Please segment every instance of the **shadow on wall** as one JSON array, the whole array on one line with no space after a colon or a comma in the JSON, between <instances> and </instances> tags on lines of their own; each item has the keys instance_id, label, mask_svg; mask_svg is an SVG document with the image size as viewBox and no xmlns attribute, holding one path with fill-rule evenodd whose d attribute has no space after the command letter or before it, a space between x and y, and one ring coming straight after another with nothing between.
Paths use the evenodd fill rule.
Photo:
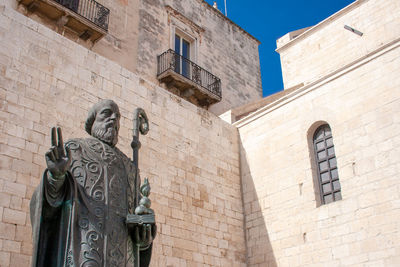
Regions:
<instances>
[{"instance_id":1,"label":"shadow on wall","mask_svg":"<svg viewBox=\"0 0 400 267\"><path fill-rule=\"evenodd\" d=\"M240 139L240 159L242 191L242 196L244 208L244 221L247 257L246 261L248 267L255 267L253 266L262 267L276 267L277 264L268 233L264 217L262 211L264 207L261 207L259 198L252 178L247 160L247 156Z\"/></svg>"}]
</instances>

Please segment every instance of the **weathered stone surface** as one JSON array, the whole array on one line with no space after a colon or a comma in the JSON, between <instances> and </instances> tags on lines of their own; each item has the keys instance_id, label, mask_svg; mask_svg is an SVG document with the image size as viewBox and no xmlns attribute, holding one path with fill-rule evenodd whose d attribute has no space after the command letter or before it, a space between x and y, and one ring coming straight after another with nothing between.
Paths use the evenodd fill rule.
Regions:
<instances>
[{"instance_id":1,"label":"weathered stone surface","mask_svg":"<svg viewBox=\"0 0 400 267\"><path fill-rule=\"evenodd\" d=\"M258 47L259 43L247 33L222 15L222 13L200 0L179 1L162 0L158 1L145 0L141 2L139 29L138 72L154 82L154 75L157 71L157 62L154 57L173 47L173 36L169 36L175 32L175 27L183 31L192 38L196 40L194 50L194 62L221 79L222 85L222 101L212 106L209 110L218 115L230 109L260 98L262 94ZM167 4L173 11L167 12Z\"/></svg>"},{"instance_id":2,"label":"weathered stone surface","mask_svg":"<svg viewBox=\"0 0 400 267\"><path fill-rule=\"evenodd\" d=\"M121 108L120 149L129 155L132 125L132 112L137 107L145 108L151 122L149 134L142 138L141 165L142 177L149 177L152 187L153 207L156 211L159 235L155 242L153 266L247 266L340 266L344 265L397 266L399 262L399 200L400 110L399 45L399 4L395 1L357 1L354 8L334 19L329 19L312 33L296 40L287 48L280 48L286 88L299 83L305 84L280 98L265 102L271 108L257 107L259 114L237 124L241 138L234 127L159 87L155 79L155 56L170 48L169 32L172 26L182 23L165 11L165 3L207 31L197 33L189 28L190 32L199 37L198 61L222 79L225 88L249 90L249 97L234 93L225 97L227 103L221 103L222 108L213 107L212 111L218 114L225 108L255 98L260 89L258 70L257 45L253 39L245 37L241 31L199 0L181 1L118 1L106 0L101 3L113 6L115 14L125 14L110 24L110 34L94 46L93 52L8 8L0 8L0 259L2 266L28 266L32 247L30 239L31 230L28 211L29 200L45 166L43 155L48 150L50 126L63 126L65 138L85 136L82 125L89 107L100 98L113 98ZM325 120L332 128L342 190L343 200L327 205L317 206L309 144L311 130ZM224 33L235 39L228 51L221 51ZM349 23L366 34L361 38L342 28ZM333 76L322 77L358 59L358 63ZM133 40L143 41L142 56L135 55L140 48ZM238 75L235 66L241 62L247 68ZM324 77L321 83L308 87L311 82ZM229 112L223 117L229 122L233 118ZM244 51L252 57L241 58ZM127 19L127 14L139 14ZM116 59L111 61L99 55ZM118 28L126 20L126 26Z\"/></svg>"},{"instance_id":3,"label":"weathered stone surface","mask_svg":"<svg viewBox=\"0 0 400 267\"><path fill-rule=\"evenodd\" d=\"M351 5L345 8L345 12L341 11L322 22L317 26L308 30L306 33L290 41L290 33L277 40L278 51L280 55L283 74L284 88L286 89L301 83L307 84L341 68L361 57L388 43L397 39L400 34L398 23L400 19L400 14L395 12L389 11L398 9L398 1L390 1L380 0L375 3L365 3L369 1L356 1ZM364 33L362 37L343 28L345 24Z\"/></svg>"},{"instance_id":4,"label":"weathered stone surface","mask_svg":"<svg viewBox=\"0 0 400 267\"><path fill-rule=\"evenodd\" d=\"M399 41L390 43L400 28L399 11L400 7L396 1L360 1L360 7L352 10L335 20L328 20L324 28L297 42L283 52L292 63L284 67L287 83L311 81L329 69L335 70L355 58L362 57L356 65L352 65L335 75L325 77L321 82L309 87L303 87L282 99L284 104L274 104L255 115L251 115L238 124L241 143L241 163L247 243L249 266L343 266L348 265L383 266L392 264L398 260L399 245L392 240L399 238L400 217L398 180L400 161L400 142L400 122L398 114L400 105L400 79L398 75L400 63L400 52ZM343 199L326 205L318 205L319 187L312 182L317 172L313 167L313 149L310 143L317 126L327 122L332 130ZM365 30L367 39L354 40L360 37L343 29L344 20L350 20L353 25ZM323 44L331 43L331 48L316 50L307 45L315 44L318 40ZM389 32L372 31L379 28L387 28ZM350 37L355 44L346 42ZM379 50L380 45L388 48Z\"/></svg>"},{"instance_id":5,"label":"weathered stone surface","mask_svg":"<svg viewBox=\"0 0 400 267\"><path fill-rule=\"evenodd\" d=\"M43 34L52 39L56 39L56 32L85 47L113 61L131 72L136 72L155 84L161 85L157 79L157 56L170 49L174 49L174 38L175 26L193 39L191 60L222 80L222 101L214 105L209 109L216 114L220 114L232 108L260 98L262 94L260 68L258 50L259 42L253 37L205 2L201 0L174 1L168 0L136 0L124 1L103 0L98 2L110 10L108 34L95 43L84 41L66 27L62 27L50 19L32 12L28 12L20 6L18 10L22 13L54 30L50 32L44 30L43 26L34 23L30 20L24 19L30 28ZM54 63L60 59L49 53L49 47L36 45L36 43L29 46L30 55L23 55L24 62L32 62L36 59L42 59L35 64L42 66L43 70L51 71ZM99 72L105 79L110 79L109 75L114 75L98 60L90 62L84 58L85 51L81 56L77 58L89 65L93 65L95 72ZM53 73L57 79L71 81L71 76L66 73L60 75ZM8 78L18 73L13 69L6 69ZM27 76L19 82L31 83L32 76ZM15 4L7 0L7 5L17 8ZM77 54L64 47L64 52ZM69 72L73 72L79 70L72 67ZM65 59L63 64L67 63Z\"/></svg>"},{"instance_id":6,"label":"weathered stone surface","mask_svg":"<svg viewBox=\"0 0 400 267\"><path fill-rule=\"evenodd\" d=\"M0 127L0 165L0 240L3 244L0 248L1 266L28 266L32 247L28 203L45 167L44 155L50 143L50 127L61 126L65 140L71 137L84 137L83 123L90 106L101 98L110 98L117 102L122 113L119 148L127 155L131 154L130 144L132 132L132 112L137 106L146 109L150 122L150 133L141 138L142 145L140 167L142 177L148 177L152 186L152 208L156 211L159 234L154 245L152 264L156 266L166 266L171 263L176 266L217 265L223 262L233 266L243 266L245 257L244 234L240 227L231 232L225 230L223 236L218 229L222 223L226 227L235 227L242 219L240 192L238 142L237 130L214 115L172 95L165 90L106 59L32 21L28 25L26 17L6 7L0 11L0 20L5 22L0 27L9 27L1 36L0 55L8 60L0 61L0 67L12 68L15 73L7 78L0 76L0 96L9 95L8 100L2 98L5 104L1 109L2 123L5 127ZM48 66L41 64L42 57L32 57L30 61L21 60L29 56L29 45L47 48L49 59ZM20 77L31 76L31 84L20 84ZM220 209L219 201L224 201L225 207ZM173 247L179 247L181 253L174 252ZM225 241L205 243L212 239ZM34 67L34 72L27 74ZM191 203L201 203L196 206Z\"/></svg>"}]
</instances>

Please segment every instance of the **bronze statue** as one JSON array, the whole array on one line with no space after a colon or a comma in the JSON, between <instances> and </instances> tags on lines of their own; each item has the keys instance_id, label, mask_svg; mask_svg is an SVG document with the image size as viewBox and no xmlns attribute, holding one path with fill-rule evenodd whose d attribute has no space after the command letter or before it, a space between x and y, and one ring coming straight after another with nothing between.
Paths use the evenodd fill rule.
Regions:
<instances>
[{"instance_id":1,"label":"bronze statue","mask_svg":"<svg viewBox=\"0 0 400 267\"><path fill-rule=\"evenodd\" d=\"M150 188L147 179L142 187L143 200L139 201L139 182L137 165L137 152L140 145L137 135L132 144L136 161L133 162L117 148L120 114L117 104L111 100L104 100L92 106L85 124L85 129L92 136L84 139L75 139L69 140L64 147L61 128L52 128L51 135L51 148L45 155L47 166L40 185L36 190L31 201L31 219L33 230L34 251L32 263L34 267L56 266L93 267L97 266L101 267L148 266L151 258L152 243L156 233L156 227L154 221L154 214L150 207L148 196ZM138 125L140 131L149 126L144 124L142 115Z\"/></svg>"}]
</instances>

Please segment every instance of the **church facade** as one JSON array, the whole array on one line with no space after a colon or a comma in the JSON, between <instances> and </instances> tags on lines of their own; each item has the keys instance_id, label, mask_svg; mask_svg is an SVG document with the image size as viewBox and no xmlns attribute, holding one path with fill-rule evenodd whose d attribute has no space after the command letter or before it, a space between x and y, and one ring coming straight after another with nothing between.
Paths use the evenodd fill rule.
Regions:
<instances>
[{"instance_id":1,"label":"church facade","mask_svg":"<svg viewBox=\"0 0 400 267\"><path fill-rule=\"evenodd\" d=\"M261 79L258 55L259 41L203 0L177 1L124 0L114 1L5 0L0 6L0 242L0 266L29 266L32 252L31 225L29 218L29 202L45 168L44 154L50 145L50 127L61 126L65 139L86 136L83 125L89 108L100 99L112 99L120 106L121 122L119 149L131 156L132 117L134 109L139 106L147 112L150 123L149 134L141 137L141 177L148 177L152 187L151 199L159 231L153 247L152 266L396 266L400 264L400 185L398 181L400 170L400 5L396 0L358 0L315 26L290 33L277 40L277 52L280 53L285 90L261 100ZM92 7L97 12L91 14L83 3Z\"/></svg>"}]
</instances>

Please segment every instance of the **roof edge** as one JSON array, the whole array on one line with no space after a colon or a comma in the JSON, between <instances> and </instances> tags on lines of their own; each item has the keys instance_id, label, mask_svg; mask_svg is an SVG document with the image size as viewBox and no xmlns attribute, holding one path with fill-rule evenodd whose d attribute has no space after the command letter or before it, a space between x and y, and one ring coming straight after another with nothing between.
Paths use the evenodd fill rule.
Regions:
<instances>
[{"instance_id":1,"label":"roof edge","mask_svg":"<svg viewBox=\"0 0 400 267\"><path fill-rule=\"evenodd\" d=\"M301 83L292 87L275 93L263 98L254 101L235 108L231 109L232 115L236 116L235 117L235 121L237 121L241 119L263 107L277 100L281 99L295 90L304 86L304 85L305 84Z\"/></svg>"},{"instance_id":2,"label":"roof edge","mask_svg":"<svg viewBox=\"0 0 400 267\"><path fill-rule=\"evenodd\" d=\"M357 7L369 1L370 0L356 0L356 1L345 7L327 18L315 25L310 27L310 28L299 35L295 38L284 44L276 49L275 51L279 53L295 44L296 43L306 38L323 27L332 22L351 11ZM294 32L296 31L293 31L289 32L283 36L281 38L287 35L289 33Z\"/></svg>"},{"instance_id":3,"label":"roof edge","mask_svg":"<svg viewBox=\"0 0 400 267\"><path fill-rule=\"evenodd\" d=\"M262 43L255 37L249 33L237 24L227 17L220 11L212 6L204 0L197 0L199 1L206 5L206 7L210 9L222 18L228 21L228 22L236 27L246 35L257 42L259 46Z\"/></svg>"},{"instance_id":4,"label":"roof edge","mask_svg":"<svg viewBox=\"0 0 400 267\"><path fill-rule=\"evenodd\" d=\"M240 128L252 122L262 116L282 106L289 102L291 102L300 97L312 91L329 82L338 78L379 57L384 54L393 50L393 49L400 48L400 37L399 37L381 46L373 51L334 71L310 83L299 88L297 88L290 92L277 99L273 102L269 103L250 114L233 123L232 124L239 128Z\"/></svg>"}]
</instances>

